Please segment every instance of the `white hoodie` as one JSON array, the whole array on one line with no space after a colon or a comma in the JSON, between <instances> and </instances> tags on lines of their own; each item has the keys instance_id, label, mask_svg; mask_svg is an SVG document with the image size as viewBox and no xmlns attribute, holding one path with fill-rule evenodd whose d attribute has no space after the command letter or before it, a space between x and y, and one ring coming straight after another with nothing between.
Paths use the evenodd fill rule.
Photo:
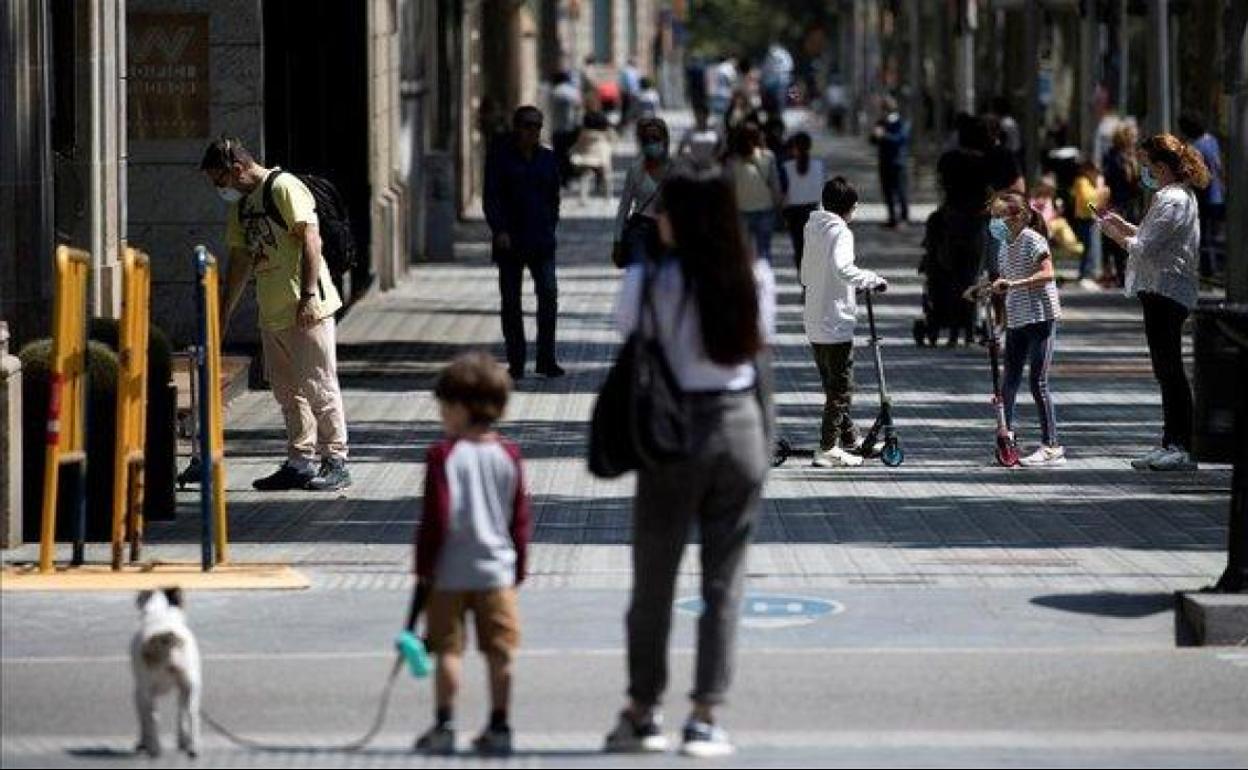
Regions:
<instances>
[{"instance_id":1,"label":"white hoodie","mask_svg":"<svg viewBox=\"0 0 1248 770\"><path fill-rule=\"evenodd\" d=\"M855 266L854 237L846 222L838 215L819 208L810 215L804 230L805 241L801 271L801 282L806 289L804 313L805 330L810 342L816 344L837 344L853 341L857 307L855 291L874 287L881 279L876 273Z\"/></svg>"}]
</instances>

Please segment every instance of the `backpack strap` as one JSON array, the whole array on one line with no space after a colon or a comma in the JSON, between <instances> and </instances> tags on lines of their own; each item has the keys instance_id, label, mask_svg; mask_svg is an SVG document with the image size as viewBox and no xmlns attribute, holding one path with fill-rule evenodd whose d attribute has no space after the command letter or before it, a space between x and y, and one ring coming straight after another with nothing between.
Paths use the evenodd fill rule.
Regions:
<instances>
[{"instance_id":1,"label":"backpack strap","mask_svg":"<svg viewBox=\"0 0 1248 770\"><path fill-rule=\"evenodd\" d=\"M263 184L262 196L262 204L266 215L275 222L284 230L289 231L289 227L275 201L273 195L272 190L278 176L285 172L280 168L271 172L265 180Z\"/></svg>"}]
</instances>

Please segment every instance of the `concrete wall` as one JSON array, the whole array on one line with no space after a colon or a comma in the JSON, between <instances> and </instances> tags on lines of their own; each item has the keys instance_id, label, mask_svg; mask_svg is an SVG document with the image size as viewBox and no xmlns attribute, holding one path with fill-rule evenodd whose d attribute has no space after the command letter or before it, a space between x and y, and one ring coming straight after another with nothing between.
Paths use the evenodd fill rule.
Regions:
<instances>
[{"instance_id":1,"label":"concrete wall","mask_svg":"<svg viewBox=\"0 0 1248 770\"><path fill-rule=\"evenodd\" d=\"M369 174L372 197L371 209L372 225L371 259L379 288L386 290L394 287L406 270L407 257L405 244L408 222L405 212L408 196L400 155L400 113L399 90L401 71L398 7L389 0L370 0L368 8L369 112L371 128L369 142Z\"/></svg>"},{"instance_id":2,"label":"concrete wall","mask_svg":"<svg viewBox=\"0 0 1248 770\"><path fill-rule=\"evenodd\" d=\"M263 36L260 0L128 0L128 12L207 13L209 17L210 99L210 133L202 137L174 140L131 140L128 175L129 242L151 253L153 274L152 317L180 345L189 343L195 335L194 296L195 277L190 256L196 243L203 243L215 254L224 258L225 206L197 170L206 144L221 133L236 136L263 157ZM255 329L254 301L250 291L235 317L228 339L232 341L254 341L259 338Z\"/></svg>"}]
</instances>

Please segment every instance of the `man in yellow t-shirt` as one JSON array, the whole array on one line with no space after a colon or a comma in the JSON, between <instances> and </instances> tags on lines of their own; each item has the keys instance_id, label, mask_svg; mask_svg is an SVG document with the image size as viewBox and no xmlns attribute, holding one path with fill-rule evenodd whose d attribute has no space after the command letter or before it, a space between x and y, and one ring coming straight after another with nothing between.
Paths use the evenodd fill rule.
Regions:
<instances>
[{"instance_id":1,"label":"man in yellow t-shirt","mask_svg":"<svg viewBox=\"0 0 1248 770\"><path fill-rule=\"evenodd\" d=\"M322 257L315 200L305 184L290 172L262 167L239 140L222 138L209 145L200 166L228 207L227 221L228 271L223 293L223 329L227 325L249 277L254 273L266 372L275 398L282 410L287 433L287 459L275 473L252 482L258 490L314 489L339 490L352 485L347 467L347 429L336 367L335 314L343 305ZM318 451L322 460L318 469L315 464Z\"/></svg>"}]
</instances>

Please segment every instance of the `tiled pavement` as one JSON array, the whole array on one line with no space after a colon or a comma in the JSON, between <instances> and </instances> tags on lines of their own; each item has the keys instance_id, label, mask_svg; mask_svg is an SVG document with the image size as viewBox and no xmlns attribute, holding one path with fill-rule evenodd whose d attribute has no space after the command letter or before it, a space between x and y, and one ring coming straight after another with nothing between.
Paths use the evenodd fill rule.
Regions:
<instances>
[{"instance_id":1,"label":"tiled pavement","mask_svg":"<svg viewBox=\"0 0 1248 770\"><path fill-rule=\"evenodd\" d=\"M1164 591L1201 585L1222 570L1230 473L1224 466L1169 476L1134 473L1126 461L1152 443L1160 420L1159 397L1148 364L1137 305L1116 294L1067 291L1052 384L1069 465L1050 471L1007 471L990 466L993 432L986 357L981 349L915 349L908 330L919 304L918 225L896 232L881 230L869 147L857 140L819 138L833 170L858 180L868 203L857 229L860 262L884 273L892 286L878 306L887 372L907 461L895 470L877 464L842 472L812 469L797 458L772 474L749 568L751 585L824 588L854 585ZM487 232L479 220L462 225L454 263L418 265L398 290L360 302L340 326L339 353L351 434L354 487L342 496L254 493L249 482L270 470L283 452L281 420L269 393L251 392L235 400L227 419L229 498L235 559L288 559L310 571L317 585L346 588L395 587L405 581L423 477L422 451L439 433L436 407L429 390L439 368L460 350L482 346L502 356L495 272L487 258ZM612 209L597 200L585 206L569 195L560 236L560 356L570 375L560 380L524 379L514 397L504 429L526 452L536 523L532 585L616 588L627 586L631 478L604 482L589 475L584 460L588 414L616 345L609 315L618 276L608 262ZM786 235L776 240L779 281L778 408L782 432L799 445L816 439L821 395L801 329L800 300ZM185 492L178 523L151 525L152 554L193 559L198 535L194 497ZM875 379L868 347L857 352L859 389L854 416L868 424L874 413ZM1025 392L1019 401L1023 436L1035 439L1034 411ZM531 339L534 307L525 297ZM691 553L683 577L697 574Z\"/></svg>"}]
</instances>

